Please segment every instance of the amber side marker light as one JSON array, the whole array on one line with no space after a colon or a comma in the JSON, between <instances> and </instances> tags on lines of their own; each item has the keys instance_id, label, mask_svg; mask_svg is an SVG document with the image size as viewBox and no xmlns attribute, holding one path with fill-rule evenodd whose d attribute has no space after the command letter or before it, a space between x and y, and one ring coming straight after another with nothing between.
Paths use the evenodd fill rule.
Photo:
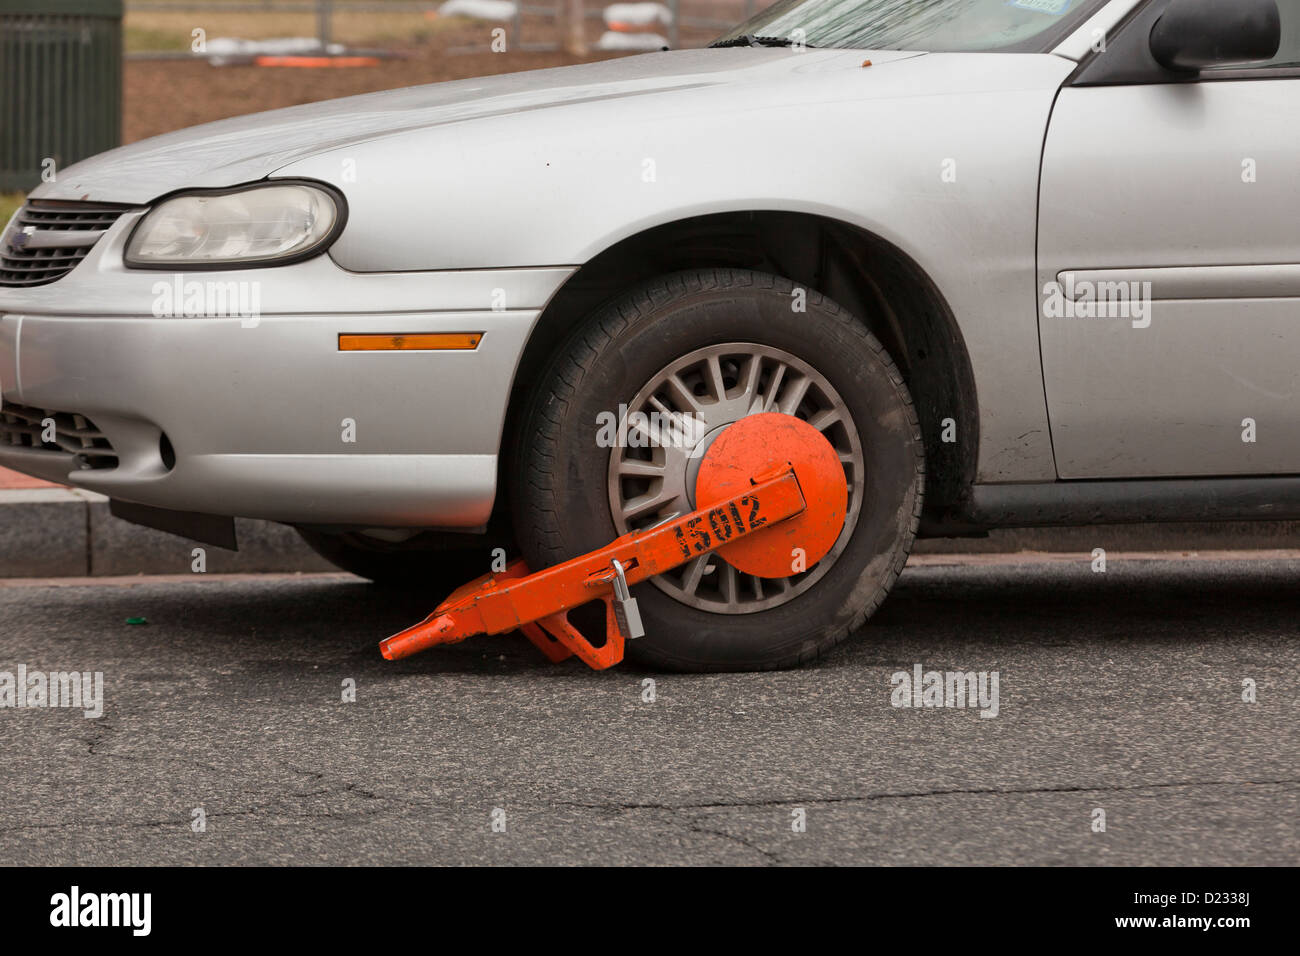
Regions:
<instances>
[{"instance_id":1,"label":"amber side marker light","mask_svg":"<svg viewBox=\"0 0 1300 956\"><path fill-rule=\"evenodd\" d=\"M338 337L338 347L340 351L436 350L475 350L481 340L483 332L468 333L416 333L394 334L350 334L340 333Z\"/></svg>"}]
</instances>

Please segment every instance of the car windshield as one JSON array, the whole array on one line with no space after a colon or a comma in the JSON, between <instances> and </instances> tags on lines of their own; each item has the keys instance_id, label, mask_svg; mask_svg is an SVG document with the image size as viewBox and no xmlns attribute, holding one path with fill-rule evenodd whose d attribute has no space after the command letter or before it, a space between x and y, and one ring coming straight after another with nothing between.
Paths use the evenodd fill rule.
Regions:
<instances>
[{"instance_id":1,"label":"car windshield","mask_svg":"<svg viewBox=\"0 0 1300 956\"><path fill-rule=\"evenodd\" d=\"M778 39L814 47L952 52L1003 51L1047 51L1105 2L1105 0L780 0L717 40L713 45L773 45L770 41Z\"/></svg>"}]
</instances>

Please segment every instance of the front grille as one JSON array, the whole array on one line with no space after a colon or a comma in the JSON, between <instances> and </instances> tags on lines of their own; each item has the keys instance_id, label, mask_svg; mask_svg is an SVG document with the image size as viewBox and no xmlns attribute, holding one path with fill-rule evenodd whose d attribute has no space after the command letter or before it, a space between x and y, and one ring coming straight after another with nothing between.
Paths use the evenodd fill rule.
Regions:
<instances>
[{"instance_id":1,"label":"front grille","mask_svg":"<svg viewBox=\"0 0 1300 956\"><path fill-rule=\"evenodd\" d=\"M118 461L117 454L108 440L89 419L80 414L38 409L3 401L0 405L0 446L18 447L56 453L70 453L77 456L77 466L82 469L103 469L117 467ZM53 424L52 441L44 440L48 432L51 419Z\"/></svg>"},{"instance_id":2,"label":"front grille","mask_svg":"<svg viewBox=\"0 0 1300 956\"><path fill-rule=\"evenodd\" d=\"M74 202L31 200L21 209L0 241L0 286L27 287L52 283L65 275L86 257L102 235L129 207L117 205Z\"/></svg>"}]
</instances>

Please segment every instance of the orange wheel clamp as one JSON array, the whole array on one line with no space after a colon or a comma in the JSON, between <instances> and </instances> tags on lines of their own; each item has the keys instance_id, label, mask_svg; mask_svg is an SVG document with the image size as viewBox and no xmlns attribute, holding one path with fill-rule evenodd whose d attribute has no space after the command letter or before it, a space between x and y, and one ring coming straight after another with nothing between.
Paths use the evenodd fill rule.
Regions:
<instances>
[{"instance_id":1,"label":"orange wheel clamp","mask_svg":"<svg viewBox=\"0 0 1300 956\"><path fill-rule=\"evenodd\" d=\"M382 641L379 650L389 660L404 658L435 645L456 643L475 635L521 631L554 662L575 655L594 669L606 669L623 659L625 641L643 635L638 606L628 587L714 551L744 572L763 577L786 577L797 562L809 568L829 552L842 530L847 506L847 487L843 467L831 445L813 426L787 415L760 412L724 428L703 457L695 489L698 509L644 530L622 535L603 547L532 574L519 559L500 573L485 575L458 588L422 622ZM568 611L598 599L606 605L605 643L594 645L568 621Z\"/></svg>"}]
</instances>

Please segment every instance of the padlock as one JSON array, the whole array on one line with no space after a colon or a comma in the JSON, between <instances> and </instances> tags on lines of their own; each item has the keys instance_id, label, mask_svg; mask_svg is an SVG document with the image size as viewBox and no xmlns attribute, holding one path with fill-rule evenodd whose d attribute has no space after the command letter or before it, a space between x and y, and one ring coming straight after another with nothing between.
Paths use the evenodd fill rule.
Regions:
<instances>
[{"instance_id":1,"label":"padlock","mask_svg":"<svg viewBox=\"0 0 1300 956\"><path fill-rule=\"evenodd\" d=\"M611 562L614 575L612 582L613 590L614 612L619 631L625 639L634 639L644 636L644 628L636 599L630 595L630 590L626 580L623 565L616 559Z\"/></svg>"}]
</instances>

